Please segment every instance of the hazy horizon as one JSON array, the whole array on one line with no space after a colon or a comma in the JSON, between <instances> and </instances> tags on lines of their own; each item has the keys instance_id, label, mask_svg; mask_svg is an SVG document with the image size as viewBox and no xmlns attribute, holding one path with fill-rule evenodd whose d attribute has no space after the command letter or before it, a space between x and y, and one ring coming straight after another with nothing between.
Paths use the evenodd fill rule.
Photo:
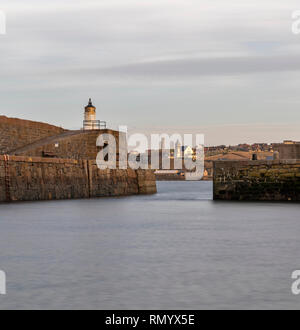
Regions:
<instances>
[{"instance_id":1,"label":"hazy horizon","mask_svg":"<svg viewBox=\"0 0 300 330\"><path fill-rule=\"evenodd\" d=\"M0 35L1 75L0 88L1 92L0 115L45 122L71 129L78 129L82 126L83 108L91 96L97 109L98 119L108 121L108 126L115 129L120 125L127 125L130 132L203 133L207 145L265 142L279 142L286 139L300 140L300 93L300 36L291 34L292 12L300 9L299 1L253 0L229 0L225 2L220 0L110 0L87 1L78 0L2 0L0 8L7 16L7 35Z\"/></svg>"}]
</instances>

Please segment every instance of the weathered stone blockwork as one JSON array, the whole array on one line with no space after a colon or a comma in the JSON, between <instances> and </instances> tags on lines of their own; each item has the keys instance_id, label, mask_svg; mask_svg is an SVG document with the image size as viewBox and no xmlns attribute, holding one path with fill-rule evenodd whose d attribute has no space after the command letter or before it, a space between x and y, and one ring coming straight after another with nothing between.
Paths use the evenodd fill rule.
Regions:
<instances>
[{"instance_id":1,"label":"weathered stone blockwork","mask_svg":"<svg viewBox=\"0 0 300 330\"><path fill-rule=\"evenodd\" d=\"M66 130L62 128L51 125L43 123L24 120L12 118L8 118L4 116L0 116L0 154L10 153L11 151L29 144L39 140L43 138L52 136L60 134Z\"/></svg>"},{"instance_id":2,"label":"weathered stone blockwork","mask_svg":"<svg viewBox=\"0 0 300 330\"><path fill-rule=\"evenodd\" d=\"M287 144L281 143L283 144L275 144L273 147L274 151L278 151L279 153L279 157L281 160L285 160L300 159L300 145L299 143L295 144Z\"/></svg>"},{"instance_id":3,"label":"weathered stone blockwork","mask_svg":"<svg viewBox=\"0 0 300 330\"><path fill-rule=\"evenodd\" d=\"M117 196L137 194L151 194L156 192L156 185L154 173L150 170L145 171L133 170L129 169L125 170L99 170L94 160L55 159L23 157L17 156L10 156L8 163L9 173L9 195L7 192L7 187L5 180L4 156L0 156L0 202L7 201L8 194L11 201L22 201L87 198L109 196Z\"/></svg>"},{"instance_id":4,"label":"weathered stone blockwork","mask_svg":"<svg viewBox=\"0 0 300 330\"><path fill-rule=\"evenodd\" d=\"M88 159L95 160L99 151L99 149L96 145L97 138L102 134L109 134L115 137L117 150L119 149L119 132L107 129L102 130L76 131L71 131L68 133L55 136L51 138L51 142L46 142L50 139L41 140L36 143L15 151L14 155L26 156L41 157L45 154L50 154L57 158L82 159Z\"/></svg>"},{"instance_id":5,"label":"weathered stone blockwork","mask_svg":"<svg viewBox=\"0 0 300 330\"><path fill-rule=\"evenodd\" d=\"M300 160L275 160L273 161L218 161L214 163L214 200L241 200L274 201L300 201Z\"/></svg>"},{"instance_id":6,"label":"weathered stone blockwork","mask_svg":"<svg viewBox=\"0 0 300 330\"><path fill-rule=\"evenodd\" d=\"M138 184L139 186L139 194L151 194L156 193L156 178L153 170L136 170Z\"/></svg>"}]
</instances>

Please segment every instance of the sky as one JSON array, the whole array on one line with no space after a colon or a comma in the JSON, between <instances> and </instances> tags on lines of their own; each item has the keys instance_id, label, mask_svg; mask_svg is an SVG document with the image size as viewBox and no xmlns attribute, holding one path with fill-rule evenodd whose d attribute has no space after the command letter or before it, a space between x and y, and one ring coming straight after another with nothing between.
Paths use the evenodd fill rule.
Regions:
<instances>
[{"instance_id":1,"label":"sky","mask_svg":"<svg viewBox=\"0 0 300 330\"><path fill-rule=\"evenodd\" d=\"M107 121L109 127L116 128L120 125L127 125L130 132L149 133L191 133L205 134L206 145L264 142L279 142L285 139L300 140L300 36L292 33L292 12L300 9L299 0L83 0L1 0L0 8L6 15L6 35L0 35L0 115L46 122L72 129L79 129L82 125L84 107L91 96L97 109L97 119Z\"/></svg>"}]
</instances>

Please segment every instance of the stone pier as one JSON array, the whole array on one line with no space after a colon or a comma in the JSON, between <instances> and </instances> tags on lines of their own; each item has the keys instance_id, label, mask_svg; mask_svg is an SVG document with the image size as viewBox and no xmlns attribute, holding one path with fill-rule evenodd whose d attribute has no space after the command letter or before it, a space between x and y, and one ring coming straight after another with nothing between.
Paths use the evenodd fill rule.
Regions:
<instances>
[{"instance_id":1,"label":"stone pier","mask_svg":"<svg viewBox=\"0 0 300 330\"><path fill-rule=\"evenodd\" d=\"M18 156L0 156L0 202L46 200L71 199L89 198L111 196L119 196L139 194L151 194L156 193L156 181L155 176L152 170L133 170L131 169L99 170L94 160L82 160L51 158L30 157Z\"/></svg>"},{"instance_id":2,"label":"stone pier","mask_svg":"<svg viewBox=\"0 0 300 330\"><path fill-rule=\"evenodd\" d=\"M261 161L218 161L214 162L214 200L230 200L253 201L300 201L300 160L285 160Z\"/></svg>"}]
</instances>

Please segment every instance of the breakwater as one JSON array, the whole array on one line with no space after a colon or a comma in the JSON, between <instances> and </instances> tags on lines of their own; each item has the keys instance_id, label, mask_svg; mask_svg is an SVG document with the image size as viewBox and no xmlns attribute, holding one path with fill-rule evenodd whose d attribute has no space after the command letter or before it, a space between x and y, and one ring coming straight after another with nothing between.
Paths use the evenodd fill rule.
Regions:
<instances>
[{"instance_id":1,"label":"breakwater","mask_svg":"<svg viewBox=\"0 0 300 330\"><path fill-rule=\"evenodd\" d=\"M91 198L98 197L130 195L141 194L151 194L156 193L156 181L153 171L149 170L133 170L131 169L99 170L94 160L82 160L51 158L12 156L8 156L0 155L0 202L69 199Z\"/></svg>"},{"instance_id":2,"label":"breakwater","mask_svg":"<svg viewBox=\"0 0 300 330\"><path fill-rule=\"evenodd\" d=\"M228 200L285 201L300 201L300 160L274 160L272 161L218 161L214 162L214 200Z\"/></svg>"},{"instance_id":3,"label":"breakwater","mask_svg":"<svg viewBox=\"0 0 300 330\"><path fill-rule=\"evenodd\" d=\"M37 122L15 118L8 118L4 116L0 116L0 154L10 153L12 150L20 148L37 141L45 138L61 134L66 131L65 129L45 123Z\"/></svg>"}]
</instances>

